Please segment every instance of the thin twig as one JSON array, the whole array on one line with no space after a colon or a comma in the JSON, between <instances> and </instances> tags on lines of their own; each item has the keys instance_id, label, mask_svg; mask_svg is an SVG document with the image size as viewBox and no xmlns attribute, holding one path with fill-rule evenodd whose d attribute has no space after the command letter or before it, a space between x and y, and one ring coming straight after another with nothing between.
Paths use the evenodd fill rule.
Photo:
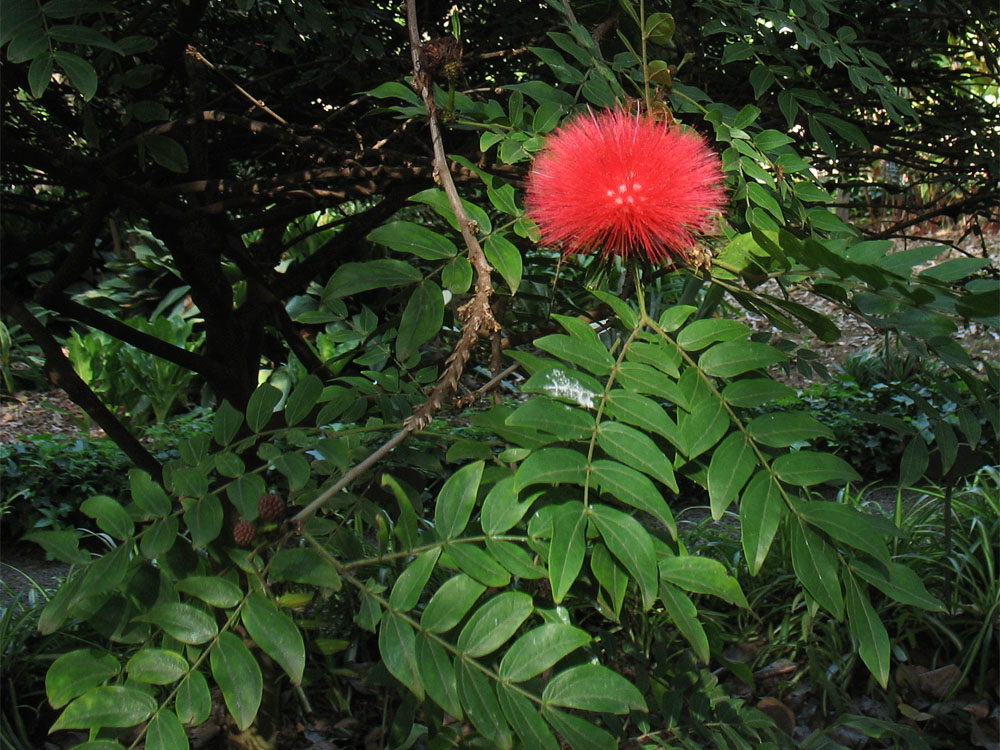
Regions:
<instances>
[{"instance_id":1,"label":"thin twig","mask_svg":"<svg viewBox=\"0 0 1000 750\"><path fill-rule=\"evenodd\" d=\"M238 84L233 81L206 58L192 45L188 45L185 53L218 74L257 107L268 114L283 126L289 126L288 122L268 107L263 101L256 98Z\"/></svg>"}]
</instances>

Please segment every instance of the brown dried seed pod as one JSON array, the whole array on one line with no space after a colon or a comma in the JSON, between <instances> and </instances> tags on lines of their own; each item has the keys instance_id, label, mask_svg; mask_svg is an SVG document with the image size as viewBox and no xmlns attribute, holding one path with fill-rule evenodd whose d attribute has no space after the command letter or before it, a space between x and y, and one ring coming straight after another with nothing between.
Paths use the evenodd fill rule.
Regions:
<instances>
[{"instance_id":1,"label":"brown dried seed pod","mask_svg":"<svg viewBox=\"0 0 1000 750\"><path fill-rule=\"evenodd\" d=\"M280 496L276 494L270 493L261 497L258 504L258 513L261 518L266 521L271 522L279 521L284 515L286 507L284 499Z\"/></svg>"},{"instance_id":2,"label":"brown dried seed pod","mask_svg":"<svg viewBox=\"0 0 1000 750\"><path fill-rule=\"evenodd\" d=\"M233 527L233 538L237 545L245 548L250 546L256 538L257 534L257 530L254 524L248 521L240 521Z\"/></svg>"}]
</instances>

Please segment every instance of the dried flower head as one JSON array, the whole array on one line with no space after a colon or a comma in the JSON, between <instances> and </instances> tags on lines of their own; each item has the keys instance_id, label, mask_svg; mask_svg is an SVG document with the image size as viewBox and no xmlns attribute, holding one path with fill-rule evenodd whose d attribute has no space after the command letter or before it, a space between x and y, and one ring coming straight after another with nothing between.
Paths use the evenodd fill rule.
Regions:
<instances>
[{"instance_id":1,"label":"dried flower head","mask_svg":"<svg viewBox=\"0 0 1000 750\"><path fill-rule=\"evenodd\" d=\"M577 117L551 135L533 165L527 188L527 212L538 223L545 244L561 245L566 253L601 251L606 255L628 258L635 254L657 264L684 257L694 245L695 235L708 229L711 217L725 202L720 161L700 135L645 115L618 110L609 110Z\"/></svg>"}]
</instances>

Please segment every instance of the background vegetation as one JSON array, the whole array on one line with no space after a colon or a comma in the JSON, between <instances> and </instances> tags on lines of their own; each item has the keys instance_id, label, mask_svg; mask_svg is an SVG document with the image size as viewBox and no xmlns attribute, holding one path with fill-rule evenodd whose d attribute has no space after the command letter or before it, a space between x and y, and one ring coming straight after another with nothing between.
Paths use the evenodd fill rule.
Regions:
<instances>
[{"instance_id":1,"label":"background vegetation","mask_svg":"<svg viewBox=\"0 0 1000 750\"><path fill-rule=\"evenodd\" d=\"M997 367L955 341L960 326L996 330L1000 292L988 245L999 209L996 11L986 3L760 0L678 3L422 3L416 8L365 2L103 3L96 0L4 0L3 61L3 387L61 386L120 449L60 450L43 438L3 452L5 532L21 533L73 568L62 588L0 617L5 666L4 743L33 748L49 730L88 749L188 747L190 730L216 721L230 745L305 742L279 718L354 715L375 746L482 747L836 747L855 731L878 743L920 748L938 736L986 737L996 704L997 546ZM630 294L626 268L605 274L542 246L522 206L522 181L545 136L575 112L638 100L705 134L721 155L731 206L698 265L646 272ZM835 309L882 333L886 345L847 363L838 382L797 393L774 376L816 372L815 348L840 338ZM82 493L70 505L45 468L58 464ZM900 489L878 504L858 487L877 478ZM433 78L414 74L412 33ZM770 330L750 330L744 317L766 318Z\"/></svg>"}]
</instances>

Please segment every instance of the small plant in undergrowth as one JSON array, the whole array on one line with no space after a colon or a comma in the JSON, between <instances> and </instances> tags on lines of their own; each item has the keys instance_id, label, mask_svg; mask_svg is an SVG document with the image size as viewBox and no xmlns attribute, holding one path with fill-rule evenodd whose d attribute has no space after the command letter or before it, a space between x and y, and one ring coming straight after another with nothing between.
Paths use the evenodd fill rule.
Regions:
<instances>
[{"instance_id":1,"label":"small plant in undergrowth","mask_svg":"<svg viewBox=\"0 0 1000 750\"><path fill-rule=\"evenodd\" d=\"M80 525L86 520L79 512L79 505L91 495L101 493L122 497L127 490L127 471L130 463L118 446L109 440L65 435L44 434L24 437L20 443L0 446L0 475L3 497L3 538L10 541L33 529L64 529Z\"/></svg>"},{"instance_id":2,"label":"small plant in undergrowth","mask_svg":"<svg viewBox=\"0 0 1000 750\"><path fill-rule=\"evenodd\" d=\"M893 357L889 362L883 354L864 351L847 357L842 372L797 394L791 394L780 402L781 407L810 414L830 428L831 434L816 443L835 451L867 478L902 476L903 484L918 481L931 453L936 457L931 468L940 474L948 471L958 458L966 471L974 471L986 456L997 453L996 431L990 428L997 408L946 368L907 357ZM905 465L904 455L910 459Z\"/></svg>"},{"instance_id":3,"label":"small plant in undergrowth","mask_svg":"<svg viewBox=\"0 0 1000 750\"><path fill-rule=\"evenodd\" d=\"M74 330L66 341L68 356L77 373L92 390L108 402L117 405L134 425L143 425L152 420L162 423L177 409L188 405L188 398L194 379L194 374L177 364L141 351L101 331L93 330L83 335ZM150 322L138 317L126 321L129 326L171 345L190 351L196 351L204 339L204 334L195 334L195 321L175 315L154 317Z\"/></svg>"}]
</instances>

